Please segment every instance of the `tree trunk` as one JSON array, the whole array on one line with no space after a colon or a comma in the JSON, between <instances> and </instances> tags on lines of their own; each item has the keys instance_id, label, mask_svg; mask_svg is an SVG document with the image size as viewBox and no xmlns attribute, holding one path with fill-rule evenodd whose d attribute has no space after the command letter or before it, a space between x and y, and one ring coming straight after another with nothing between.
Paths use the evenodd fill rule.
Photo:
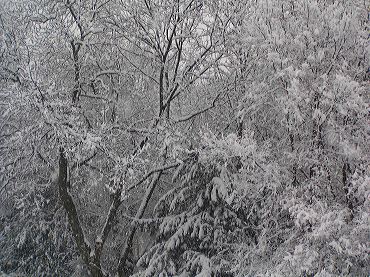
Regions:
<instances>
[{"instance_id":1,"label":"tree trunk","mask_svg":"<svg viewBox=\"0 0 370 277\"><path fill-rule=\"evenodd\" d=\"M71 228L74 239L77 245L77 248L82 259L88 268L93 277L103 277L104 275L100 267L100 263L96 264L90 259L90 255L91 249L85 239L84 233L80 223L75 205L72 197L69 191L70 187L70 184L68 168L68 162L64 152L64 148L60 148L59 159L59 175L58 179L59 197L65 210L66 210L69 224Z\"/></svg>"},{"instance_id":2,"label":"tree trunk","mask_svg":"<svg viewBox=\"0 0 370 277\"><path fill-rule=\"evenodd\" d=\"M126 240L125 247L123 253L119 262L118 271L118 277L126 277L130 276L133 272L135 266L132 259L133 257L133 250L132 252L133 244L133 239L136 231L136 227L132 226L130 229L128 236ZM135 219L141 219L143 216L146 208L152 195L157 184L162 174L161 170L160 172L156 173L153 178L147 189L143 199L139 208L136 214Z\"/></svg>"}]
</instances>

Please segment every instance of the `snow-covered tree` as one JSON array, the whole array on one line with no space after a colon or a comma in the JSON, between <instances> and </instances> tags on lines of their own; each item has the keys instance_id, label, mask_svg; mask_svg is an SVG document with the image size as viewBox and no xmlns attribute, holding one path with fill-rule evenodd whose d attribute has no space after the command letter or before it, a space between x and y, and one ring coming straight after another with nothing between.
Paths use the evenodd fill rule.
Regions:
<instances>
[{"instance_id":1,"label":"snow-covered tree","mask_svg":"<svg viewBox=\"0 0 370 277\"><path fill-rule=\"evenodd\" d=\"M289 0L225 1L174 0L130 0L56 1L48 0L4 1L0 2L0 248L0 271L32 275L78 276L88 271L92 276L364 276L369 272L369 181L369 90L368 13L364 1Z\"/></svg>"}]
</instances>

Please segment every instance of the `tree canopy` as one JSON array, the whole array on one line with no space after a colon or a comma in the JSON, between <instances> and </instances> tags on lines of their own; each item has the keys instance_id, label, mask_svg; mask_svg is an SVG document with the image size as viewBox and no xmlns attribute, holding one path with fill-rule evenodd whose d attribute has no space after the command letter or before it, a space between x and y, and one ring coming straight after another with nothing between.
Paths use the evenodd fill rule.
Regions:
<instances>
[{"instance_id":1,"label":"tree canopy","mask_svg":"<svg viewBox=\"0 0 370 277\"><path fill-rule=\"evenodd\" d=\"M370 243L369 46L369 13L365 1L313 0L88 0L0 0L0 273L33 276L137 276L316 276L368 276Z\"/></svg>"}]
</instances>

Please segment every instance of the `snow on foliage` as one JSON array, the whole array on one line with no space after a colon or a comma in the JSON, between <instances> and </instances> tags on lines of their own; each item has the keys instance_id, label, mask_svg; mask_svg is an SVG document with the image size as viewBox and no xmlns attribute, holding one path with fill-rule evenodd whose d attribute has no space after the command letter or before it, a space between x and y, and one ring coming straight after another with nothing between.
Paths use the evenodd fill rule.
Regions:
<instances>
[{"instance_id":1,"label":"snow on foliage","mask_svg":"<svg viewBox=\"0 0 370 277\"><path fill-rule=\"evenodd\" d=\"M1 1L0 25L0 271L35 276L75 276L89 269L92 276L214 276L252 277L257 276L367 276L370 271L370 169L368 8L364 1L290 0L167 1L161 0L133 1L65 1Z\"/></svg>"}]
</instances>

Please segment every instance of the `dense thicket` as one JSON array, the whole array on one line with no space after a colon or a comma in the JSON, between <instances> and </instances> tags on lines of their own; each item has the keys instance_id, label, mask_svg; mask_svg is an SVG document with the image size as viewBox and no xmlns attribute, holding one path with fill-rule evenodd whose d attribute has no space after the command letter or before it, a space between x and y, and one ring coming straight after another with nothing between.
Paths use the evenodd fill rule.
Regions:
<instances>
[{"instance_id":1,"label":"dense thicket","mask_svg":"<svg viewBox=\"0 0 370 277\"><path fill-rule=\"evenodd\" d=\"M36 276L365 276L370 272L369 261L370 210L369 83L368 11L364 1L290 0L176 0L172 1L152 0L30 0L0 1L0 272Z\"/></svg>"}]
</instances>

